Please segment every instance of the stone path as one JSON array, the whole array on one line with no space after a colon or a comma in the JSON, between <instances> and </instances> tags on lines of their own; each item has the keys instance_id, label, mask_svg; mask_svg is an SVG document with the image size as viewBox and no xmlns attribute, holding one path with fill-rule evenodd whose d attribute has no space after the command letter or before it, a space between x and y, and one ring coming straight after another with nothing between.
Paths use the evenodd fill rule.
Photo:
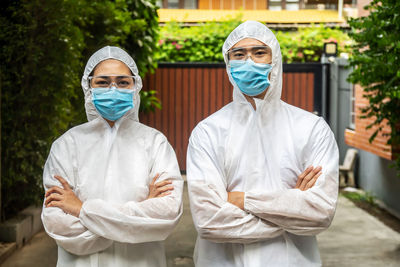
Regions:
<instances>
[{"instance_id":1,"label":"stone path","mask_svg":"<svg viewBox=\"0 0 400 267\"><path fill-rule=\"evenodd\" d=\"M367 213L356 207L352 202L340 196L336 215L330 228L318 236L319 245L324 267L349 267L400 266L400 234L395 232ZM169 267L189 267L193 266L192 255L196 237L196 233L191 218L187 194L187 189L185 186L184 203L184 214L174 232L166 241L166 250ZM40 232L22 248L14 252L1 266L6 267L22 267L35 266L46 267L55 266L57 258L57 248L55 242L43 232Z\"/></svg>"}]
</instances>

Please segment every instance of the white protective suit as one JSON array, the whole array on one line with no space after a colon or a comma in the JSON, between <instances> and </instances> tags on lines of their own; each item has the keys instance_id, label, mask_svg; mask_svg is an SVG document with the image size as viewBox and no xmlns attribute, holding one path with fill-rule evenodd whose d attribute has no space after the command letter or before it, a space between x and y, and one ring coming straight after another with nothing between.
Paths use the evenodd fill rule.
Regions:
<instances>
[{"instance_id":1,"label":"white protective suit","mask_svg":"<svg viewBox=\"0 0 400 267\"><path fill-rule=\"evenodd\" d=\"M125 51L116 47L104 47L91 56L86 66L82 80L82 85L85 96L85 106L89 122L70 129L53 143L50 153L44 168L43 180L45 189L62 185L53 177L56 173L66 179L77 196L83 203L79 218L65 213L59 208L52 207L48 208L43 207L42 220L46 231L58 244L58 266L119 266L166 266L163 242L173 229L182 213L182 193L183 183L174 151L163 134L154 129L141 124L138 120L138 111L140 100L139 94L142 84L135 62ZM118 59L129 67L135 77L134 107L118 120L112 128L97 112L91 100L88 77L97 64L107 59ZM172 179L174 188L171 195L159 198L146 199L148 195L149 185L156 173L163 173L158 180Z\"/></svg>"},{"instance_id":2,"label":"white protective suit","mask_svg":"<svg viewBox=\"0 0 400 267\"><path fill-rule=\"evenodd\" d=\"M227 64L226 52L239 41L245 38L254 38L268 45L272 50L272 62L271 83L264 99L255 99L256 111L245 98L231 77L228 64L227 71L233 87L233 101L198 124L191 134L187 157L187 175L192 215L198 234L194 256L196 266L245 266L249 267L320 266L321 263L315 235L327 228L330 224L335 212L338 190L338 151L335 139L329 127L323 119L280 100L282 87L282 59L279 44L273 33L263 24L253 21L247 21L238 26L228 37L223 46L223 53ZM315 167L322 166L322 174L312 188L306 191L294 189L299 175L310 165ZM227 192L244 191L244 211L227 201Z\"/></svg>"}]
</instances>

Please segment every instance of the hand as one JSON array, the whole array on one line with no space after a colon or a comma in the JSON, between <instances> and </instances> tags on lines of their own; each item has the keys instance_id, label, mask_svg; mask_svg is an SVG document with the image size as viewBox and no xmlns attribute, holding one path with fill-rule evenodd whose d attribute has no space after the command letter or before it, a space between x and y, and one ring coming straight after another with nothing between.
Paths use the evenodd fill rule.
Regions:
<instances>
[{"instance_id":1,"label":"hand","mask_svg":"<svg viewBox=\"0 0 400 267\"><path fill-rule=\"evenodd\" d=\"M321 171L323 167L319 166L315 168L313 166L309 166L298 178L297 183L295 187L297 189L299 189L303 191L307 190L313 187L315 183L318 178L322 173Z\"/></svg>"},{"instance_id":2,"label":"hand","mask_svg":"<svg viewBox=\"0 0 400 267\"><path fill-rule=\"evenodd\" d=\"M243 210L244 210L244 192L235 191L233 192L228 192L228 202L234 205Z\"/></svg>"},{"instance_id":3,"label":"hand","mask_svg":"<svg viewBox=\"0 0 400 267\"><path fill-rule=\"evenodd\" d=\"M151 183L149 186L149 194L147 198L147 199L161 197L172 194L171 193L171 191L175 188L171 185L173 181L169 180L164 180L157 183L156 184L156 180L162 175L160 174L156 174Z\"/></svg>"},{"instance_id":4,"label":"hand","mask_svg":"<svg viewBox=\"0 0 400 267\"><path fill-rule=\"evenodd\" d=\"M46 198L45 203L45 207L57 207L61 209L66 213L70 214L76 217L79 217L80 211L82 206L82 202L75 194L70 187L66 180L60 176L56 175L54 177L60 182L63 188L56 186L52 187L46 192L45 197Z\"/></svg>"}]
</instances>

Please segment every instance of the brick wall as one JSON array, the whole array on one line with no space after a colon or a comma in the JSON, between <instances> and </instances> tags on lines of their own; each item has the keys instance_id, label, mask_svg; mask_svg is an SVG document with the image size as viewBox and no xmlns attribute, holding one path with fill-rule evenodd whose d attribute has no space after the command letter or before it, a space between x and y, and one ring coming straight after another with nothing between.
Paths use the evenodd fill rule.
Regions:
<instances>
[{"instance_id":1,"label":"brick wall","mask_svg":"<svg viewBox=\"0 0 400 267\"><path fill-rule=\"evenodd\" d=\"M392 147L386 144L389 137L383 134L390 134L391 131L389 126L387 126L385 121L382 125L384 127L382 132L378 134L372 143L369 143L369 138L374 132L377 128L377 126L371 127L373 128L367 130L366 127L375 120L372 118L361 119L360 117L362 114L360 109L368 105L368 101L363 95L363 90L361 86L355 84L355 129L353 130L349 129L345 130L345 142L350 146L358 148L363 150L368 151L379 156L390 160L394 159Z\"/></svg>"},{"instance_id":2,"label":"brick wall","mask_svg":"<svg viewBox=\"0 0 400 267\"><path fill-rule=\"evenodd\" d=\"M364 9L364 6L368 5L372 0L359 0L357 1L358 15L360 17L367 16L369 15L369 11Z\"/></svg>"}]
</instances>

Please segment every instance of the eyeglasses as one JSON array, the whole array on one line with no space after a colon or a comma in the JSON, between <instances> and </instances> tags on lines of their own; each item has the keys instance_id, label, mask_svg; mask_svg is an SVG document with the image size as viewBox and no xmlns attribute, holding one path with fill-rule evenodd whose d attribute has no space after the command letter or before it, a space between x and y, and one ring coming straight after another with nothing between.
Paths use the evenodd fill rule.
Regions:
<instances>
[{"instance_id":1,"label":"eyeglasses","mask_svg":"<svg viewBox=\"0 0 400 267\"><path fill-rule=\"evenodd\" d=\"M135 82L134 76L120 75L103 75L99 76L89 76L90 87L93 88L110 88L114 84L117 88L126 89L133 89Z\"/></svg>"},{"instance_id":2,"label":"eyeglasses","mask_svg":"<svg viewBox=\"0 0 400 267\"><path fill-rule=\"evenodd\" d=\"M247 46L245 47L238 47L231 50L227 52L228 58L228 60L243 60L243 61L247 60L250 56L254 62L259 63L270 63L272 59L272 53L271 49L267 46Z\"/></svg>"}]
</instances>

